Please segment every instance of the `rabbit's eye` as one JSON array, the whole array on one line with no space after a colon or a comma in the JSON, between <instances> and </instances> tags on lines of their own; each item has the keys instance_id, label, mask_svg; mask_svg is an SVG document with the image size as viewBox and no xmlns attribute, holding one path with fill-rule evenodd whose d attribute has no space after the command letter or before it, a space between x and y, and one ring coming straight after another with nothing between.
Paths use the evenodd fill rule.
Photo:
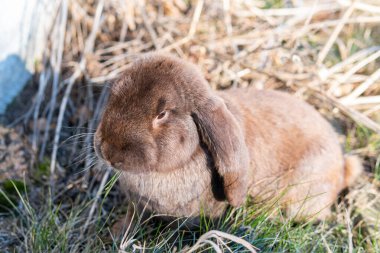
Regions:
<instances>
[{"instance_id":1,"label":"rabbit's eye","mask_svg":"<svg viewBox=\"0 0 380 253\"><path fill-rule=\"evenodd\" d=\"M165 110L163 111L156 116L156 117L153 121L153 127L156 128L158 127L165 122L168 117L169 113L167 110Z\"/></svg>"},{"instance_id":2,"label":"rabbit's eye","mask_svg":"<svg viewBox=\"0 0 380 253\"><path fill-rule=\"evenodd\" d=\"M166 117L167 115L167 111L162 111L157 117L158 120L160 120Z\"/></svg>"}]
</instances>

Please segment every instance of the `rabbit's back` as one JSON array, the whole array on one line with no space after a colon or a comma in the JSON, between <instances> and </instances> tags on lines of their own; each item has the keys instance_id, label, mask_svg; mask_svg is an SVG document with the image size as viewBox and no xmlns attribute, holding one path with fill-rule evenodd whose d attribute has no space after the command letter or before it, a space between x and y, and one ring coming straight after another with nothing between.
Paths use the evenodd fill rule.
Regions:
<instances>
[{"instance_id":1,"label":"rabbit's back","mask_svg":"<svg viewBox=\"0 0 380 253\"><path fill-rule=\"evenodd\" d=\"M251 163L255 163L259 167L258 171L273 172L276 170L286 170L296 167L302 160L305 157L320 150L328 150L341 159L342 153L340 145L336 133L332 127L313 107L302 101L286 93L275 91L261 91L253 89L235 89L218 93L226 100L228 106L238 119L244 132L246 143L250 152Z\"/></svg>"},{"instance_id":2,"label":"rabbit's back","mask_svg":"<svg viewBox=\"0 0 380 253\"><path fill-rule=\"evenodd\" d=\"M306 214L316 213L322 210L320 217L325 216L328 211L325 207L330 205L335 199L337 194L344 188L344 159L337 135L331 125L310 105L290 95L276 91L260 91L252 89L237 89L219 93L229 105L230 111L235 111L243 130L250 155L250 195L262 199L281 195L282 190L287 191L281 202L288 202L303 201L311 195L316 197L308 203ZM293 213L297 213L300 209L299 205L291 204L288 209Z\"/></svg>"}]
</instances>

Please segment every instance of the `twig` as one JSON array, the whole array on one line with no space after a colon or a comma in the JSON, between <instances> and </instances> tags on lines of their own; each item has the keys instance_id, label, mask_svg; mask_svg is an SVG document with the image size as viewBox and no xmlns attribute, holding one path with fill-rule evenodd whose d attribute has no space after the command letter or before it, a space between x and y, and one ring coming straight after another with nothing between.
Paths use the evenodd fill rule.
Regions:
<instances>
[{"instance_id":1,"label":"twig","mask_svg":"<svg viewBox=\"0 0 380 253\"><path fill-rule=\"evenodd\" d=\"M197 241L195 245L194 245L189 249L184 252L188 253L197 252L200 248L205 246L205 244L209 244L210 241L207 239L211 237L221 239L227 239L241 245L251 252L255 253L256 251L252 245L243 239L233 235L223 232L215 230L212 230L202 235Z\"/></svg>"},{"instance_id":2,"label":"twig","mask_svg":"<svg viewBox=\"0 0 380 253\"><path fill-rule=\"evenodd\" d=\"M329 253L333 253L330 248L326 240L324 235L322 234L321 233L322 240L327 252Z\"/></svg>"},{"instance_id":3,"label":"twig","mask_svg":"<svg viewBox=\"0 0 380 253\"><path fill-rule=\"evenodd\" d=\"M101 15L103 10L104 4L104 0L100 0L97 6L93 25L91 33L86 41L84 52L80 62L74 73L69 80L60 108L53 144L53 151L51 156L50 173L50 182L53 187L53 185L55 172L57 152L58 148L59 140L64 114L69 96L71 92L73 86L76 80L81 74L84 71L86 63L86 55L93 51L97 31L99 27Z\"/></svg>"},{"instance_id":4,"label":"twig","mask_svg":"<svg viewBox=\"0 0 380 253\"><path fill-rule=\"evenodd\" d=\"M87 229L94 214L97 203L98 205L98 200L99 200L102 193L106 184L111 171L111 169L107 168L106 172L104 174L101 182L97 192L93 203L90 209L90 211L87 218L85 223L82 229L82 236Z\"/></svg>"},{"instance_id":5,"label":"twig","mask_svg":"<svg viewBox=\"0 0 380 253\"><path fill-rule=\"evenodd\" d=\"M150 22L147 16L144 5L139 1L140 9L144 24L147 29L150 36L154 45L155 49L157 50L161 48L157 41L157 35Z\"/></svg>"},{"instance_id":6,"label":"twig","mask_svg":"<svg viewBox=\"0 0 380 253\"><path fill-rule=\"evenodd\" d=\"M374 113L378 111L380 111L380 104L376 105L378 106L375 106L368 110L363 112L363 114L367 116Z\"/></svg>"},{"instance_id":7,"label":"twig","mask_svg":"<svg viewBox=\"0 0 380 253\"><path fill-rule=\"evenodd\" d=\"M341 18L337 20L329 20L321 22L318 22L310 24L300 31L296 33L292 34L293 38L298 38L303 37L309 33L309 32L314 30L325 29L331 26L336 26L341 22ZM362 24L362 25L366 23L376 23L376 24L380 22L380 17L378 16L360 16L348 19L345 23L348 24ZM288 33L293 33L293 31L294 27L289 27L289 29Z\"/></svg>"},{"instance_id":8,"label":"twig","mask_svg":"<svg viewBox=\"0 0 380 253\"><path fill-rule=\"evenodd\" d=\"M380 50L379 50L356 64L346 73L344 75L340 81L342 83L346 82L352 75L361 69L365 66L374 61L378 58L380 57Z\"/></svg>"},{"instance_id":9,"label":"twig","mask_svg":"<svg viewBox=\"0 0 380 253\"><path fill-rule=\"evenodd\" d=\"M380 125L375 122L366 116L353 109L348 107L344 105L336 99L329 95L325 93L309 87L314 92L321 97L326 99L340 110L345 114L358 123L361 124L370 129L378 134L380 134Z\"/></svg>"},{"instance_id":10,"label":"twig","mask_svg":"<svg viewBox=\"0 0 380 253\"><path fill-rule=\"evenodd\" d=\"M97 121L100 114L100 112L105 102L108 93L108 89L107 85L104 85L99 99L94 112L94 116L88 125L88 132L93 131L93 129ZM91 146L91 142L93 137L93 135L87 134L86 137L85 141L87 149L86 150L85 167L86 171L84 176L83 183L84 185L87 184L89 175L90 175L91 156L91 152L93 152L93 149L87 148Z\"/></svg>"},{"instance_id":11,"label":"twig","mask_svg":"<svg viewBox=\"0 0 380 253\"><path fill-rule=\"evenodd\" d=\"M344 104L351 103L352 100L356 98L362 94L372 85L379 79L380 79L380 69L379 69L373 73L366 81L361 84L353 91L347 96L339 100Z\"/></svg>"},{"instance_id":12,"label":"twig","mask_svg":"<svg viewBox=\"0 0 380 253\"><path fill-rule=\"evenodd\" d=\"M350 217L350 216L346 208L345 211L345 216L346 224L348 235L348 244L349 248L348 251L349 253L353 253L353 236L351 227L350 222L351 224Z\"/></svg>"},{"instance_id":13,"label":"twig","mask_svg":"<svg viewBox=\"0 0 380 253\"><path fill-rule=\"evenodd\" d=\"M39 80L39 84L37 96L36 100L36 104L34 109L33 120L33 132L32 143L32 147L35 152L37 152L37 143L39 132L37 128L39 111L40 111L40 106L44 99L44 93L48 82L51 76L51 70L49 67L47 70L41 73Z\"/></svg>"},{"instance_id":14,"label":"twig","mask_svg":"<svg viewBox=\"0 0 380 253\"><path fill-rule=\"evenodd\" d=\"M200 16L203 8L204 0L198 0L195 9L193 17L189 31L187 35L187 36L176 42L162 49L162 50L167 51L169 51L186 43L192 39L195 34L198 22L199 22Z\"/></svg>"},{"instance_id":15,"label":"twig","mask_svg":"<svg viewBox=\"0 0 380 253\"><path fill-rule=\"evenodd\" d=\"M52 36L56 37L57 32L57 40L53 40L53 52L50 58L51 63L53 70L53 79L51 101L50 99L49 107L50 107L46 123L42 144L40 151L39 158L40 162L43 159L49 135L49 132L53 115L55 108L58 90L58 86L59 82L61 68L63 51L64 47L64 40L66 32L66 27L68 15L68 9L67 0L63 0L61 6L60 18Z\"/></svg>"},{"instance_id":16,"label":"twig","mask_svg":"<svg viewBox=\"0 0 380 253\"><path fill-rule=\"evenodd\" d=\"M60 132L61 131L64 114L71 90L76 80L81 74L81 72L82 72L80 68L76 68L75 72L74 73L69 80L68 84L65 91L61 104L57 121L57 126L55 130L55 133L53 143L53 151L51 156L50 173L50 184L53 188L54 182L54 177L55 173L56 161L57 154L59 142Z\"/></svg>"},{"instance_id":17,"label":"twig","mask_svg":"<svg viewBox=\"0 0 380 253\"><path fill-rule=\"evenodd\" d=\"M342 29L346 23L348 19L354 10L356 6L354 2L347 10L344 14L338 25L337 25L329 39L322 50L321 51L318 56L317 63L317 65L321 65L328 53L334 42L338 36Z\"/></svg>"},{"instance_id":18,"label":"twig","mask_svg":"<svg viewBox=\"0 0 380 253\"><path fill-rule=\"evenodd\" d=\"M359 10L371 13L374 13L379 14L380 12L380 7L378 6L365 3L361 2L362 1L357 1L356 4L356 8ZM349 5L351 2L351 0L340 0L341 3L347 5Z\"/></svg>"},{"instance_id":19,"label":"twig","mask_svg":"<svg viewBox=\"0 0 380 253\"><path fill-rule=\"evenodd\" d=\"M340 71L346 67L346 66L351 64L368 55L369 54L380 50L380 48L379 46L376 46L372 47L361 50L358 52L352 55L343 61L338 63L332 67L326 70L323 70L323 75L322 73L319 75L322 80L326 80L328 78L333 74Z\"/></svg>"},{"instance_id":20,"label":"twig","mask_svg":"<svg viewBox=\"0 0 380 253\"><path fill-rule=\"evenodd\" d=\"M338 4L331 3L333 4L321 4L315 7L311 6L312 7L302 7L290 8L268 9L262 10L260 9L262 17L263 16L279 16L277 17L290 16L307 15L314 10L315 12L316 13L325 11L332 12L336 11L341 9L341 6ZM249 11L250 12L244 11L239 12L239 17L244 17L246 18L251 17L258 14L257 12Z\"/></svg>"},{"instance_id":21,"label":"twig","mask_svg":"<svg viewBox=\"0 0 380 253\"><path fill-rule=\"evenodd\" d=\"M133 203L129 204L132 205L133 205L133 209L132 217L131 218L127 228L123 235L122 239L120 243L119 248L122 252L126 252L123 250L126 249L132 242L133 244L133 240L132 238L128 238L128 236L130 232L133 222L134 219L136 214L136 209ZM129 208L129 212L132 208ZM129 215L129 213L125 214L128 215Z\"/></svg>"},{"instance_id":22,"label":"twig","mask_svg":"<svg viewBox=\"0 0 380 253\"><path fill-rule=\"evenodd\" d=\"M230 0L223 0L223 5L224 17L224 21L228 37L229 36L233 35L232 34L231 15L230 8Z\"/></svg>"},{"instance_id":23,"label":"twig","mask_svg":"<svg viewBox=\"0 0 380 253\"><path fill-rule=\"evenodd\" d=\"M376 96L371 96L359 97L355 99L345 100L341 100L342 104L347 105L355 105L372 104L380 104L380 95Z\"/></svg>"}]
</instances>

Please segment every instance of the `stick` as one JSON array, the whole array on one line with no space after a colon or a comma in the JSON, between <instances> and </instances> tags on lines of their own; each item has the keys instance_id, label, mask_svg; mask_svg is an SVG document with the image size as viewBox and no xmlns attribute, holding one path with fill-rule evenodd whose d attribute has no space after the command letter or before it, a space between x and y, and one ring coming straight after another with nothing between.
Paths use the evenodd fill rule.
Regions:
<instances>
[{"instance_id":1,"label":"stick","mask_svg":"<svg viewBox=\"0 0 380 253\"><path fill-rule=\"evenodd\" d=\"M223 238L232 241L241 245L251 252L255 253L256 251L252 245L245 240L236 236L223 232L215 230L212 230L204 234L197 240L196 244L186 251L185 252L187 253L198 252L201 247L205 244L209 243L209 238L211 237L220 239Z\"/></svg>"},{"instance_id":2,"label":"stick","mask_svg":"<svg viewBox=\"0 0 380 253\"><path fill-rule=\"evenodd\" d=\"M355 105L372 104L380 104L380 95L376 95L378 96L371 96L359 97L355 99L349 100L340 100L341 103L345 105Z\"/></svg>"},{"instance_id":3,"label":"stick","mask_svg":"<svg viewBox=\"0 0 380 253\"><path fill-rule=\"evenodd\" d=\"M173 49L186 43L192 39L196 31L197 26L200 18L201 13L203 8L204 0L198 0L194 13L190 28L188 33L187 36L176 42L162 49L162 50L167 51L169 51Z\"/></svg>"},{"instance_id":4,"label":"stick","mask_svg":"<svg viewBox=\"0 0 380 253\"><path fill-rule=\"evenodd\" d=\"M347 96L341 99L341 102L345 104L352 102L352 100L353 100L358 97L362 94L372 85L379 79L380 79L380 69L379 69L373 73L368 79L361 84L353 91Z\"/></svg>"},{"instance_id":5,"label":"stick","mask_svg":"<svg viewBox=\"0 0 380 253\"><path fill-rule=\"evenodd\" d=\"M90 211L83 228L82 229L82 234L86 231L88 227L93 215L95 211L96 206L98 202L106 184L111 171L108 167L104 175L103 176L102 180L97 192L93 203L90 209Z\"/></svg>"},{"instance_id":6,"label":"stick","mask_svg":"<svg viewBox=\"0 0 380 253\"><path fill-rule=\"evenodd\" d=\"M100 115L100 112L105 102L106 98L108 94L108 89L107 85L104 85L99 99L94 112L94 116L90 122L88 126L88 132L93 131L93 129L98 120L98 116ZM85 173L82 186L83 185L87 184L88 179L90 174L90 170L92 166L90 166L92 162L91 159L91 153L93 149L88 148L86 149L85 168ZM85 141L86 147L90 147L93 135L87 134L86 137Z\"/></svg>"},{"instance_id":7,"label":"stick","mask_svg":"<svg viewBox=\"0 0 380 253\"><path fill-rule=\"evenodd\" d=\"M366 116L355 110L344 105L336 99L323 92L322 92L310 87L307 87L311 90L314 91L316 95L327 100L344 113L356 122L365 126L378 134L380 134L380 125L375 122Z\"/></svg>"},{"instance_id":8,"label":"stick","mask_svg":"<svg viewBox=\"0 0 380 253\"><path fill-rule=\"evenodd\" d=\"M338 25L337 25L329 39L322 50L318 56L317 65L321 65L328 53L333 44L337 38L342 29L346 23L348 19L354 10L356 6L354 2L347 10L344 14Z\"/></svg>"},{"instance_id":9,"label":"stick","mask_svg":"<svg viewBox=\"0 0 380 253\"><path fill-rule=\"evenodd\" d=\"M40 150L39 159L41 162L43 158L49 135L49 131L52 119L57 97L60 72L62 61L64 42L66 31L66 27L68 15L68 11L67 0L62 2L61 9L61 13L59 23L56 25L59 26L58 31L54 29L57 34L58 39L53 41L53 49L51 50L56 53L51 55L50 60L53 70L52 97L50 101L49 106L50 107L45 128L42 145ZM58 45L54 42L58 41Z\"/></svg>"},{"instance_id":10,"label":"stick","mask_svg":"<svg viewBox=\"0 0 380 253\"><path fill-rule=\"evenodd\" d=\"M261 14L261 16L269 16L267 17L276 16L280 17L287 16L308 15L308 13L312 12L314 8L315 12L316 13L326 11L333 12L341 9L341 6L338 4L320 4L315 7L311 6L312 7L304 7L290 8L268 9L259 9ZM243 12L238 16L241 17L251 17L256 15L259 13L251 11L247 12Z\"/></svg>"},{"instance_id":11,"label":"stick","mask_svg":"<svg viewBox=\"0 0 380 253\"><path fill-rule=\"evenodd\" d=\"M358 52L352 55L343 61L338 63L332 67L326 70L324 74L323 75L323 80L325 80L331 75L342 70L343 69L348 65L349 65L366 56L369 54L380 50L380 47L378 46L375 46L361 50ZM320 74L321 79L322 78L322 74Z\"/></svg>"},{"instance_id":12,"label":"stick","mask_svg":"<svg viewBox=\"0 0 380 253\"><path fill-rule=\"evenodd\" d=\"M139 0L140 4L140 9L144 24L147 29L156 50L161 48L158 43L157 40L157 35L150 22L148 19L144 6L142 5L140 1Z\"/></svg>"},{"instance_id":13,"label":"stick","mask_svg":"<svg viewBox=\"0 0 380 253\"><path fill-rule=\"evenodd\" d=\"M342 83L346 82L349 78L350 77L355 73L365 66L374 61L378 58L380 57L380 50L367 57L358 63L353 66L347 73L345 73L340 82Z\"/></svg>"},{"instance_id":14,"label":"stick","mask_svg":"<svg viewBox=\"0 0 380 253\"><path fill-rule=\"evenodd\" d=\"M56 163L57 152L62 124L63 119L66 107L70 93L74 84L77 79L85 69L86 61L86 54L93 51L97 31L99 27L101 15L103 10L104 4L104 0L100 0L97 6L95 17L95 21L94 21L91 33L86 41L84 52L82 56L81 60L74 73L71 77L68 82L68 86L66 88L64 96L60 107L56 130L55 132L53 146L53 150L51 158L50 171L50 180L51 186L53 186Z\"/></svg>"}]
</instances>

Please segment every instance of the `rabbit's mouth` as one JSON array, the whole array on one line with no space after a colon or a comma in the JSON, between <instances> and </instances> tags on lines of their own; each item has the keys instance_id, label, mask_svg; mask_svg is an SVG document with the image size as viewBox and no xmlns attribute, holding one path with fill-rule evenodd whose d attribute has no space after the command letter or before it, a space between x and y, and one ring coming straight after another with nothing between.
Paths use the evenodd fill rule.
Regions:
<instances>
[{"instance_id":1,"label":"rabbit's mouth","mask_svg":"<svg viewBox=\"0 0 380 253\"><path fill-rule=\"evenodd\" d=\"M100 144L100 139L98 138L97 137L95 133L94 142L94 150L97 157L104 161L104 158L101 153Z\"/></svg>"},{"instance_id":2,"label":"rabbit's mouth","mask_svg":"<svg viewBox=\"0 0 380 253\"><path fill-rule=\"evenodd\" d=\"M100 141L98 137L97 139L95 135L94 140L94 150L96 155L100 161L108 167L113 169L117 169L113 166L112 166L111 162L105 159L102 154L100 146Z\"/></svg>"}]
</instances>

